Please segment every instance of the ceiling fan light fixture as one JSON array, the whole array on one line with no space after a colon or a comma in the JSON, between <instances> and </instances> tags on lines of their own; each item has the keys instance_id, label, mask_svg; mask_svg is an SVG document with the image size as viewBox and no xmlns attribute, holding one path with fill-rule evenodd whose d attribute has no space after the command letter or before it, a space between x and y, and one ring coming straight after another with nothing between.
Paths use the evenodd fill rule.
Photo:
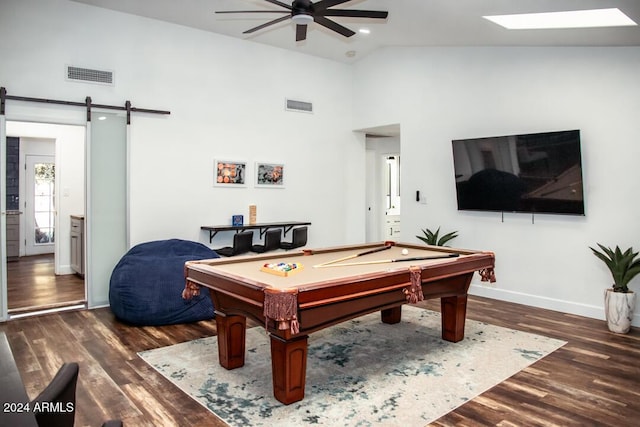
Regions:
<instances>
[{"instance_id":1,"label":"ceiling fan light fixture","mask_svg":"<svg viewBox=\"0 0 640 427\"><path fill-rule=\"evenodd\" d=\"M311 24L314 20L313 16L306 14L301 13L299 14L293 15L291 19L292 19L293 23L297 25L307 25Z\"/></svg>"},{"instance_id":2,"label":"ceiling fan light fixture","mask_svg":"<svg viewBox=\"0 0 640 427\"><path fill-rule=\"evenodd\" d=\"M282 16L246 30L241 34L250 34L291 19L295 27L296 42L306 41L308 26L314 23L348 38L356 34L356 32L333 20L332 17L366 18L373 19L387 19L388 11L379 11L348 9L332 9L332 7L346 3L351 0L293 0L290 6L281 0L262 0L278 6L286 10L247 10L217 11L216 13L230 14L235 13L281 13Z\"/></svg>"}]
</instances>

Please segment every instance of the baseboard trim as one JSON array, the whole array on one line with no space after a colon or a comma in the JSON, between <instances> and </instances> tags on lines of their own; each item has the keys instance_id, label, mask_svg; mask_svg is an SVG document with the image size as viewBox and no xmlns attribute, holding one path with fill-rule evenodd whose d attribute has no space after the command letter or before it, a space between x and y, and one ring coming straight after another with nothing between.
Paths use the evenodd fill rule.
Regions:
<instances>
[{"instance_id":1,"label":"baseboard trim","mask_svg":"<svg viewBox=\"0 0 640 427\"><path fill-rule=\"evenodd\" d=\"M61 265L56 273L58 275L66 275L75 274L75 272L71 267L70 265Z\"/></svg>"},{"instance_id":2,"label":"baseboard trim","mask_svg":"<svg viewBox=\"0 0 640 427\"><path fill-rule=\"evenodd\" d=\"M13 320L26 317L30 317L48 314L68 311L72 311L86 309L86 304L82 302L77 303L79 304L68 305L54 306L47 308L31 311L18 310L12 312L15 314L9 313L9 320Z\"/></svg>"},{"instance_id":3,"label":"baseboard trim","mask_svg":"<svg viewBox=\"0 0 640 427\"><path fill-rule=\"evenodd\" d=\"M587 317L604 321L605 317L604 312L604 297L602 306L596 306L583 304L536 295L528 294L472 283L469 290L469 294L472 295L484 297L536 307L565 313ZM632 326L640 326L640 314L637 309L632 322Z\"/></svg>"}]
</instances>

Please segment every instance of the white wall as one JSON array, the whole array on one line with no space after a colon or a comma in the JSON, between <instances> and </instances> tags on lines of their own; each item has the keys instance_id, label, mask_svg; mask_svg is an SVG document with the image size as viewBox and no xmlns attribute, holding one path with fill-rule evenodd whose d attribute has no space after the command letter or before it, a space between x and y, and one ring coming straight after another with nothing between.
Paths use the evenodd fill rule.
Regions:
<instances>
[{"instance_id":1,"label":"white wall","mask_svg":"<svg viewBox=\"0 0 640 427\"><path fill-rule=\"evenodd\" d=\"M637 184L640 180L640 127L636 124L640 113L640 48L390 48L376 52L355 64L354 127L365 128L384 123L400 122L402 129L402 240L413 241L421 228L442 226L445 231L459 230L459 237L452 242L455 246L495 251L497 283L493 285L474 283L474 293L603 319L603 291L612 281L605 266L593 256L588 248L596 243L640 248L640 202L637 196ZM452 139L559 130L581 129L586 208L586 217L535 215L535 223L528 214L505 214L503 223L500 213L457 212L451 144ZM427 205L415 202L416 189L427 197ZM635 278L630 287L640 292L640 278ZM636 310L634 325L640 325L640 310Z\"/></svg>"},{"instance_id":2,"label":"white wall","mask_svg":"<svg viewBox=\"0 0 640 427\"><path fill-rule=\"evenodd\" d=\"M342 163L345 149L364 159L363 137L352 132L351 68L347 65L249 42L62 0L10 0L0 5L0 48L6 55L0 65L0 83L13 95L82 101L89 94L94 103L123 105L129 99L134 107L171 110L170 116L133 114L131 130L131 238L133 243L173 237L208 242L208 234L200 231L200 225L229 224L233 214L248 214L248 204L258 204L258 221L311 220L309 245L323 246L363 240L364 227L352 227L354 205L362 218L364 160ZM251 182L244 190L213 187L212 169L214 158L247 160L252 171L255 161L285 162L286 168L286 190L255 189ZM69 82L64 79L65 64L115 71L115 86L108 86ZM314 114L285 112L284 97L314 102ZM222 233L211 246L223 245L231 241L231 236ZM23 107L9 101L7 108L8 117Z\"/></svg>"}]
</instances>

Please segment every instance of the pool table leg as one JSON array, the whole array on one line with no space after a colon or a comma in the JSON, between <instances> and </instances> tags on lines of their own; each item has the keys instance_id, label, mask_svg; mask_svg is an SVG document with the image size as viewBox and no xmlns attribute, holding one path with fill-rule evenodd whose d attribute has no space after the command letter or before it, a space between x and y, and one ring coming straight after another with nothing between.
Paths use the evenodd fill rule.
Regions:
<instances>
[{"instance_id":1,"label":"pool table leg","mask_svg":"<svg viewBox=\"0 0 640 427\"><path fill-rule=\"evenodd\" d=\"M304 397L306 376L306 366L308 343L307 345L308 336L299 337L293 340L287 341L270 334L273 385L274 395L277 400L287 405L302 400Z\"/></svg>"},{"instance_id":2,"label":"pool table leg","mask_svg":"<svg viewBox=\"0 0 640 427\"><path fill-rule=\"evenodd\" d=\"M237 315L228 316L222 313L216 312L216 324L217 328L219 361L220 365L229 370L244 366L245 348L246 324L246 317Z\"/></svg>"},{"instance_id":3,"label":"pool table leg","mask_svg":"<svg viewBox=\"0 0 640 427\"><path fill-rule=\"evenodd\" d=\"M381 310L381 322L388 324L395 324L401 322L402 306L399 306L388 309Z\"/></svg>"},{"instance_id":4,"label":"pool table leg","mask_svg":"<svg viewBox=\"0 0 640 427\"><path fill-rule=\"evenodd\" d=\"M467 294L463 295L455 296L441 298L442 339L452 342L460 342L464 337L464 333L466 316Z\"/></svg>"}]
</instances>

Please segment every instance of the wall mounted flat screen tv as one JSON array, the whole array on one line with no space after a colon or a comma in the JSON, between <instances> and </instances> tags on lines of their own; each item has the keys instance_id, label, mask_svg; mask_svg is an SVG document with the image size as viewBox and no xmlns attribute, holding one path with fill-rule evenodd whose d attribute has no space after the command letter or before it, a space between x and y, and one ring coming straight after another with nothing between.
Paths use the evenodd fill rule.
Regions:
<instances>
[{"instance_id":1,"label":"wall mounted flat screen tv","mask_svg":"<svg viewBox=\"0 0 640 427\"><path fill-rule=\"evenodd\" d=\"M458 210L464 210L541 213L584 215L584 207L580 131L576 130L517 135L452 140Z\"/></svg>"}]
</instances>

